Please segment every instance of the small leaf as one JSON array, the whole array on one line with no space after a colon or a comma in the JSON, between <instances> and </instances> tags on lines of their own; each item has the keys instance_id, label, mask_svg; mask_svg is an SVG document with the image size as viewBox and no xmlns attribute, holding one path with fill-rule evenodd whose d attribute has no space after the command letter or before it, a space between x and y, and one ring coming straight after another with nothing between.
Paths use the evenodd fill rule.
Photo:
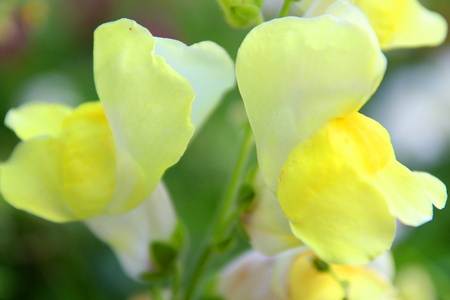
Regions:
<instances>
[{"instance_id":1,"label":"small leaf","mask_svg":"<svg viewBox=\"0 0 450 300\"><path fill-rule=\"evenodd\" d=\"M150 249L150 256L155 266L157 271L162 272L170 270L173 266L178 256L178 249L173 245L166 242L160 241L156 241L151 244Z\"/></svg>"}]
</instances>

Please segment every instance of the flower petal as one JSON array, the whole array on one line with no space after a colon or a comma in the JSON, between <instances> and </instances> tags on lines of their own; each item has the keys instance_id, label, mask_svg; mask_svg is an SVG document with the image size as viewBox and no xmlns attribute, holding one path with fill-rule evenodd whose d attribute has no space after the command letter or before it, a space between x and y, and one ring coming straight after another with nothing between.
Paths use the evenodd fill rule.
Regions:
<instances>
[{"instance_id":1,"label":"flower petal","mask_svg":"<svg viewBox=\"0 0 450 300\"><path fill-rule=\"evenodd\" d=\"M416 0L399 0L395 1L389 0L380 0L376 1L370 0L355 0L355 4L365 12L373 26L380 40L380 44L383 49L388 49L406 47L435 46L441 44L444 40L447 34L447 25L445 19L440 15L434 12L429 11Z\"/></svg>"},{"instance_id":2,"label":"flower petal","mask_svg":"<svg viewBox=\"0 0 450 300\"><path fill-rule=\"evenodd\" d=\"M100 102L81 104L59 124L60 129L59 136L55 137L44 136L26 140L19 145L10 159L2 165L1 189L6 200L16 207L55 222L61 222L84 219L88 218L103 211L104 207L113 194L115 182L116 156L113 138ZM45 104L40 104L38 111L46 111ZM32 122L40 120L36 117Z\"/></svg>"},{"instance_id":3,"label":"flower petal","mask_svg":"<svg viewBox=\"0 0 450 300\"><path fill-rule=\"evenodd\" d=\"M13 206L39 216L55 222L62 222L71 221L76 219L69 208L67 204L62 201L62 171L60 167L60 163L62 150L62 145L60 141L52 138L39 138L19 143L16 147L8 160L0 165L0 189L5 200Z\"/></svg>"},{"instance_id":4,"label":"flower petal","mask_svg":"<svg viewBox=\"0 0 450 300\"><path fill-rule=\"evenodd\" d=\"M278 196L281 206L291 222L291 227L295 235L316 252L318 256L330 263L349 264L368 263L389 248L395 235L395 217L391 214L386 197L374 178L374 174L385 166L394 156L387 132L377 123L356 113L348 117L333 119L312 135L309 139L298 145L288 157L280 177Z\"/></svg>"},{"instance_id":5,"label":"flower petal","mask_svg":"<svg viewBox=\"0 0 450 300\"><path fill-rule=\"evenodd\" d=\"M164 185L160 182L147 200L129 212L122 214L110 216L100 216L86 221L85 223L95 235L106 243L113 249L126 273L131 277L135 279L139 279L139 275L152 270L152 263L149 254L149 245L156 240L161 241L169 241L175 229L176 221L175 213L170 198Z\"/></svg>"},{"instance_id":6,"label":"flower petal","mask_svg":"<svg viewBox=\"0 0 450 300\"><path fill-rule=\"evenodd\" d=\"M401 221L405 224L413 226L418 226L431 220L433 216L432 202L429 198L427 191L417 177L407 168L395 160L393 160L377 174L376 179L377 183L380 187L388 200L392 215L396 216Z\"/></svg>"},{"instance_id":7,"label":"flower petal","mask_svg":"<svg viewBox=\"0 0 450 300\"><path fill-rule=\"evenodd\" d=\"M71 113L72 109L68 106L61 104L54 104L33 102L22 105L18 108L9 110L5 119L5 125L12 129L20 139L25 140L44 135L46 136L57 137L61 134L62 124L63 120Z\"/></svg>"},{"instance_id":8,"label":"flower petal","mask_svg":"<svg viewBox=\"0 0 450 300\"><path fill-rule=\"evenodd\" d=\"M239 49L236 66L238 84L255 137L258 153L258 160L265 180L273 192L277 190L278 176L287 157L297 144L309 137L312 133L333 118L347 115L358 110L367 100L377 87L383 75L387 63L378 45L361 26L355 24L356 17L350 22L332 15L324 15L316 18L305 18L289 17L266 22L253 29L247 36Z\"/></svg>"},{"instance_id":9,"label":"flower petal","mask_svg":"<svg viewBox=\"0 0 450 300\"><path fill-rule=\"evenodd\" d=\"M441 44L444 40L447 34L447 25L445 19L440 15L425 8L416 0L356 0L353 3L360 8L366 15L374 29L378 37L381 48L387 50L395 48L417 47L424 46L435 46ZM303 3L304 17L312 17L324 14L331 5L340 1L330 0L314 0Z\"/></svg>"},{"instance_id":10,"label":"flower petal","mask_svg":"<svg viewBox=\"0 0 450 300\"><path fill-rule=\"evenodd\" d=\"M447 199L446 187L439 179L425 172L412 172L407 168L396 161L392 161L382 170L377 175L377 182L383 190L383 192L389 200L388 202L392 213L395 216L406 225L417 226L429 221L433 218L433 204L440 209L444 207Z\"/></svg>"},{"instance_id":11,"label":"flower petal","mask_svg":"<svg viewBox=\"0 0 450 300\"><path fill-rule=\"evenodd\" d=\"M171 39L155 37L155 54L164 57L165 61L180 74L188 80L194 90L195 98L192 107L192 122L197 129L203 124L222 98L225 92L235 85L234 64L227 52L215 43L208 41L201 42L188 47L184 43Z\"/></svg>"},{"instance_id":12,"label":"flower petal","mask_svg":"<svg viewBox=\"0 0 450 300\"><path fill-rule=\"evenodd\" d=\"M150 194L166 169L176 163L184 152L193 132L193 127L190 120L191 106L194 94L188 80L181 76L166 63L163 58L153 53L155 41L150 33L144 28L129 19L122 19L115 22L106 23L97 28L94 35L94 74L97 91L113 134L118 151L118 166L126 166L134 161L145 177L146 195ZM130 194L133 190L132 185L125 185L128 191L124 194L120 188L122 184L118 182L113 199L110 203L111 212L123 212L139 204L139 196L134 203L124 199L123 195ZM138 173L135 167L130 167L134 173ZM128 180L126 175L117 179ZM141 196L140 202L146 198Z\"/></svg>"},{"instance_id":13,"label":"flower petal","mask_svg":"<svg viewBox=\"0 0 450 300\"><path fill-rule=\"evenodd\" d=\"M422 172L414 171L413 174L422 184L428 193L428 196L430 200L436 208L441 209L445 208L447 197L447 190L445 184L437 178L426 172Z\"/></svg>"}]
</instances>

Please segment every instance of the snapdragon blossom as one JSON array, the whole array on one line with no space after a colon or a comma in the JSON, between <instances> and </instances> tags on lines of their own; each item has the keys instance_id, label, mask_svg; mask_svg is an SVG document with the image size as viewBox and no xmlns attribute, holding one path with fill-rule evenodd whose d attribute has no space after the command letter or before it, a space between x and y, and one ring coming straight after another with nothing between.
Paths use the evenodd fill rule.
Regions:
<instances>
[{"instance_id":1,"label":"snapdragon blossom","mask_svg":"<svg viewBox=\"0 0 450 300\"><path fill-rule=\"evenodd\" d=\"M11 205L52 221L59 222L88 219L98 215L120 214L132 209L148 198L157 185L166 169L176 163L183 154L194 131L191 116L192 101L197 98L194 107L206 114L212 111L223 93L233 85L232 63L228 55L222 48L211 42L205 42L189 47L177 41L166 39L155 39L147 30L132 20L122 19L101 25L94 33L94 79L100 102L89 102L74 108L60 104L30 103L8 112L5 122L22 140L7 161L1 164L0 189L3 196Z\"/></svg>"},{"instance_id":2,"label":"snapdragon blossom","mask_svg":"<svg viewBox=\"0 0 450 300\"><path fill-rule=\"evenodd\" d=\"M412 172L396 160L387 131L375 121L362 115L358 111L376 90L385 72L386 60L380 48L377 37L364 13L359 8L344 1L338 1L328 9L327 14L312 18L287 17L266 22L251 31L239 49L236 66L238 84L255 137L259 164L265 182L276 196L289 222L293 234L323 259L331 263L350 264L370 262L390 247L395 236L396 218L408 225L417 226L432 219L433 207L442 208L445 204L447 196L444 184L430 174L419 172Z\"/></svg>"}]
</instances>

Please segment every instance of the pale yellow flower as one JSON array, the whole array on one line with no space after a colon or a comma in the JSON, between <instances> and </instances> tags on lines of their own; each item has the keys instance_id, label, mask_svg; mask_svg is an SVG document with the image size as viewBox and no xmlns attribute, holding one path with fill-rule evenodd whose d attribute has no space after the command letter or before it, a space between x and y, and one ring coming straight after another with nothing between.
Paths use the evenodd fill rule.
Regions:
<instances>
[{"instance_id":1,"label":"pale yellow flower","mask_svg":"<svg viewBox=\"0 0 450 300\"><path fill-rule=\"evenodd\" d=\"M236 66L238 84L255 137L260 168L266 183L277 197L295 235L323 259L331 263L350 264L369 263L390 247L395 235L395 218L408 225L417 226L432 219L433 204L439 208L444 207L447 197L445 185L430 174L411 171L396 161L388 133L381 125L357 112L370 97L379 85L386 67L386 60L379 47L378 40L367 19L358 7L352 6L345 1L338 1L328 9L327 14L312 18L288 17L267 22L257 27L250 32L239 49Z\"/></svg>"},{"instance_id":2,"label":"pale yellow flower","mask_svg":"<svg viewBox=\"0 0 450 300\"><path fill-rule=\"evenodd\" d=\"M191 121L191 103L196 96L193 106L199 115L206 116L214 108L223 93L234 85L233 64L227 53L213 42L204 42L188 47L178 41L154 38L147 30L131 20L123 19L101 25L94 33L94 78L100 102L85 103L76 108L55 104L31 103L9 111L5 122L22 140L8 160L0 165L0 189L4 197L11 205L55 222L87 219L97 215L122 213L130 210L144 201L156 187L166 169L178 161L184 152L195 128ZM199 116L193 116L198 125L203 121Z\"/></svg>"},{"instance_id":3,"label":"pale yellow flower","mask_svg":"<svg viewBox=\"0 0 450 300\"><path fill-rule=\"evenodd\" d=\"M408 48L424 46L435 46L440 44L444 41L447 34L448 27L446 21L442 16L423 7L418 0L349 0L349 2L359 7L367 16L379 40L381 48L386 50L396 48ZM329 6L336 2L336 0L307 0L300 3L301 8L304 12L304 17L314 17L325 13Z\"/></svg>"}]
</instances>

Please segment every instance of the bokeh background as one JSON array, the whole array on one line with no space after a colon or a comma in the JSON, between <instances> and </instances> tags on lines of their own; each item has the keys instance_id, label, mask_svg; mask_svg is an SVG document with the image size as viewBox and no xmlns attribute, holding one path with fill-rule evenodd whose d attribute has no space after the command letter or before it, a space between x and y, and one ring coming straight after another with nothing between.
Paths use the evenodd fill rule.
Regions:
<instances>
[{"instance_id":1,"label":"bokeh background","mask_svg":"<svg viewBox=\"0 0 450 300\"><path fill-rule=\"evenodd\" d=\"M189 45L204 40L212 40L225 48L233 59L248 29L235 29L226 25L216 1L210 0L0 0L0 119L3 120L8 109L29 101L52 101L76 105L83 102L97 99L93 80L92 61L93 31L100 24L124 17L133 19L150 30L153 35L178 39ZM125 276L111 250L93 236L82 223L55 224L15 209L0 198L0 299L126 299L146 290L146 285L134 282ZM450 45L448 40L442 47L387 52L389 66L384 80L375 96L363 109L364 113L375 118L390 131L398 159L409 167L430 172L450 186ZM218 201L224 192L237 154L238 143L242 137L243 107L236 89L227 94L218 108L191 143L186 153L178 164L167 171L164 177L179 215L190 233L189 250L185 258L188 263L194 261L204 237L209 228ZM434 290L438 299L450 299L450 208L435 212L434 221L414 229L400 226L398 236L393 248L399 285L415 286L417 282ZM19 139L0 122L0 162L7 159ZM249 246L237 232L238 241L227 256L219 256L212 265L211 273L229 258ZM427 7L440 13L450 21L450 2L446 0L429 0L424 3Z\"/></svg>"}]
</instances>

